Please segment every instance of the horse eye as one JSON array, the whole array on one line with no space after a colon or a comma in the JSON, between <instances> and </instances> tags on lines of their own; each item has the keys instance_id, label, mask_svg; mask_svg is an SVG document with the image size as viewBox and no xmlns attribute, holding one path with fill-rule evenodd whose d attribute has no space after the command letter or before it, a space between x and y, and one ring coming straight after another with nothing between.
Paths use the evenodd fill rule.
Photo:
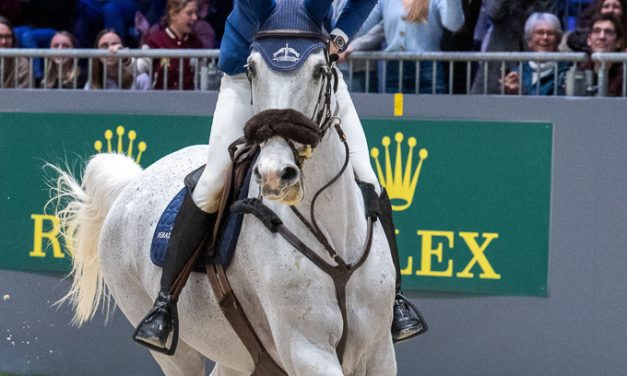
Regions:
<instances>
[{"instance_id":1,"label":"horse eye","mask_svg":"<svg viewBox=\"0 0 627 376\"><path fill-rule=\"evenodd\" d=\"M256 76L256 72L253 64L248 64L244 67L246 67L246 73L249 79L249 80L255 77Z\"/></svg>"}]
</instances>

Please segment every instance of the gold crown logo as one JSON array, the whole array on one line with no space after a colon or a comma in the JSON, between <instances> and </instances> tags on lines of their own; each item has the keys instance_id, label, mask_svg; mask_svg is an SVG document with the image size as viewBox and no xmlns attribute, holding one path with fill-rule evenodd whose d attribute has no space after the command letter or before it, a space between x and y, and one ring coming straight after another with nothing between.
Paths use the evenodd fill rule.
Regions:
<instances>
[{"instance_id":1,"label":"gold crown logo","mask_svg":"<svg viewBox=\"0 0 627 376\"><path fill-rule=\"evenodd\" d=\"M123 149L125 129L122 125L116 126L117 144L115 151L112 145L113 133L110 129L106 130L104 134L107 145L107 150L103 152L103 143L99 140L95 141L94 146L95 150L100 153L105 152L111 153L116 152L120 154L125 154L133 159L133 144L137 137L136 131L132 130L129 131L127 137L129 142L126 151ZM137 144L138 153L134 161L140 164L141 156L148 146L143 140Z\"/></svg>"},{"instance_id":2,"label":"gold crown logo","mask_svg":"<svg viewBox=\"0 0 627 376\"><path fill-rule=\"evenodd\" d=\"M396 149L394 165L392 163L390 149L391 139L387 136L383 137L381 142L385 150L385 174L382 168L379 158L380 153L378 148L375 147L371 149L371 156L374 160L379 180L381 184L386 190L392 203L392 209L395 211L403 211L411 206L424 160L428 157L428 151L423 148L418 152L419 160L414 170L413 152L417 142L415 137L411 137L406 141L409 148L405 165L403 168L402 151L402 141L405 139L403 133L397 132L394 137L396 144Z\"/></svg>"}]
</instances>

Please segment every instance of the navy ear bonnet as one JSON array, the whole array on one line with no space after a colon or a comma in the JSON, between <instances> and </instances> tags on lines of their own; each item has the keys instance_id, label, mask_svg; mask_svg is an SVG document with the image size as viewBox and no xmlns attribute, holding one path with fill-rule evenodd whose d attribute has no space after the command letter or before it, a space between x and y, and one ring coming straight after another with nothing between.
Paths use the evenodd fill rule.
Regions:
<instances>
[{"instance_id":1,"label":"navy ear bonnet","mask_svg":"<svg viewBox=\"0 0 627 376\"><path fill-rule=\"evenodd\" d=\"M268 66L275 71L289 71L300 67L312 52L326 48L326 44L321 39L294 35L294 37L288 36L265 37L256 39L251 43L251 48L261 53ZM261 26L259 31L268 31L291 30L324 35L321 24L316 24L306 11L303 1L295 0L279 0L269 17Z\"/></svg>"}]
</instances>

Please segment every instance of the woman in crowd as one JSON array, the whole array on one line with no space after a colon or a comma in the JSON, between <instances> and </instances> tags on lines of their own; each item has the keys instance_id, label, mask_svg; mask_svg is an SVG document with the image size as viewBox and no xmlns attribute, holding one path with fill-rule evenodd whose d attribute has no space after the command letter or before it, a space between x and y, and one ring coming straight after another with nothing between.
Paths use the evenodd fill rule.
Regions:
<instances>
[{"instance_id":1,"label":"woman in crowd","mask_svg":"<svg viewBox=\"0 0 627 376\"><path fill-rule=\"evenodd\" d=\"M14 58L10 57L1 59L3 70L0 74L1 75L0 80L1 88L25 88L29 86L29 67L28 60L24 58ZM0 48L16 48L16 40L11 21L7 18L3 16L0 16Z\"/></svg>"},{"instance_id":2,"label":"woman in crowd","mask_svg":"<svg viewBox=\"0 0 627 376\"><path fill-rule=\"evenodd\" d=\"M544 12L554 14L559 14L559 5L557 1L549 0L483 0L487 17L492 25L484 38L485 47L481 51L490 52L516 52L524 50L524 24L531 14L538 12ZM481 62L476 73L471 90L471 94L501 94L502 86L499 81L504 73L500 60L490 62Z\"/></svg>"},{"instance_id":3,"label":"woman in crowd","mask_svg":"<svg viewBox=\"0 0 627 376\"><path fill-rule=\"evenodd\" d=\"M149 35L142 48L189 49L199 49L204 46L194 32L194 27L198 19L197 0L168 0L166 12L164 18L165 28ZM196 87L194 83L195 71L189 59L176 58L170 59L165 58L152 61L153 69L153 89L184 90L192 90ZM183 81L178 82L182 63ZM147 71L146 61L142 61L142 71Z\"/></svg>"},{"instance_id":4,"label":"woman in crowd","mask_svg":"<svg viewBox=\"0 0 627 376\"><path fill-rule=\"evenodd\" d=\"M90 81L85 85L85 89L121 89L140 90L142 91L150 89L150 79L147 74L137 72L137 76L133 78L133 66L135 63L135 59L120 59L113 56L111 57L93 59L92 64ZM113 29L105 29L99 33L96 39L95 47L99 49L107 49L113 54L124 47L120 37Z\"/></svg>"},{"instance_id":5,"label":"woman in crowd","mask_svg":"<svg viewBox=\"0 0 627 376\"><path fill-rule=\"evenodd\" d=\"M454 32L460 29L464 21L464 17L461 0L379 0L363 27L364 30L369 30L377 24L383 22L381 40L385 40L385 52L431 52L440 51L440 44L444 29ZM421 93L431 93L435 87L435 93L446 93L446 87L444 82L443 65L439 63L435 64L436 74L433 62L420 62L419 67L419 87L416 91L416 63L407 61L402 63L402 92L413 93L417 91ZM387 62L386 67L385 92L400 92L399 83L401 62Z\"/></svg>"},{"instance_id":6,"label":"woman in crowd","mask_svg":"<svg viewBox=\"0 0 627 376\"><path fill-rule=\"evenodd\" d=\"M565 91L564 84L566 73L571 65L567 62L538 62L530 61L522 64L522 71L517 67L505 76L503 83L506 94L541 95L564 95ZM529 50L535 52L556 52L563 33L559 19L551 13L533 13L526 21L524 31L525 39Z\"/></svg>"},{"instance_id":7,"label":"woman in crowd","mask_svg":"<svg viewBox=\"0 0 627 376\"><path fill-rule=\"evenodd\" d=\"M47 60L46 63L45 73L40 85L41 88L52 89L56 88L71 89L85 86L85 78L80 67L74 63L74 59L67 57L55 57ZM50 42L50 49L72 49L77 48L77 41L73 34L67 31L60 31L55 33Z\"/></svg>"}]
</instances>

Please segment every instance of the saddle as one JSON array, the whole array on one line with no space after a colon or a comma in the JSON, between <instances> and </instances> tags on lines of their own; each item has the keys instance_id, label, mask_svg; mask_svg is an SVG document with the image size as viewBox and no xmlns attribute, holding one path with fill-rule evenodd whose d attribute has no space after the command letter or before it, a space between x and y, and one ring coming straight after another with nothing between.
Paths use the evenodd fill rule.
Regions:
<instances>
[{"instance_id":1,"label":"saddle","mask_svg":"<svg viewBox=\"0 0 627 376\"><path fill-rule=\"evenodd\" d=\"M229 178L223 191L228 193L223 199L214 230L214 242L210 244L204 244L203 250L199 253L192 271L204 273L207 264L222 264L226 270L231 262L240 232L243 214L230 212L226 210L233 202L246 198L248 194L248 190L251 174L250 167L256 158L258 148L247 147L246 150L240 150L229 174ZM186 191L195 187L206 166L203 165L187 175L185 179L185 186L172 199L161 215L153 235L150 254L152 262L158 266L164 266L172 227L179 210Z\"/></svg>"}]
</instances>

